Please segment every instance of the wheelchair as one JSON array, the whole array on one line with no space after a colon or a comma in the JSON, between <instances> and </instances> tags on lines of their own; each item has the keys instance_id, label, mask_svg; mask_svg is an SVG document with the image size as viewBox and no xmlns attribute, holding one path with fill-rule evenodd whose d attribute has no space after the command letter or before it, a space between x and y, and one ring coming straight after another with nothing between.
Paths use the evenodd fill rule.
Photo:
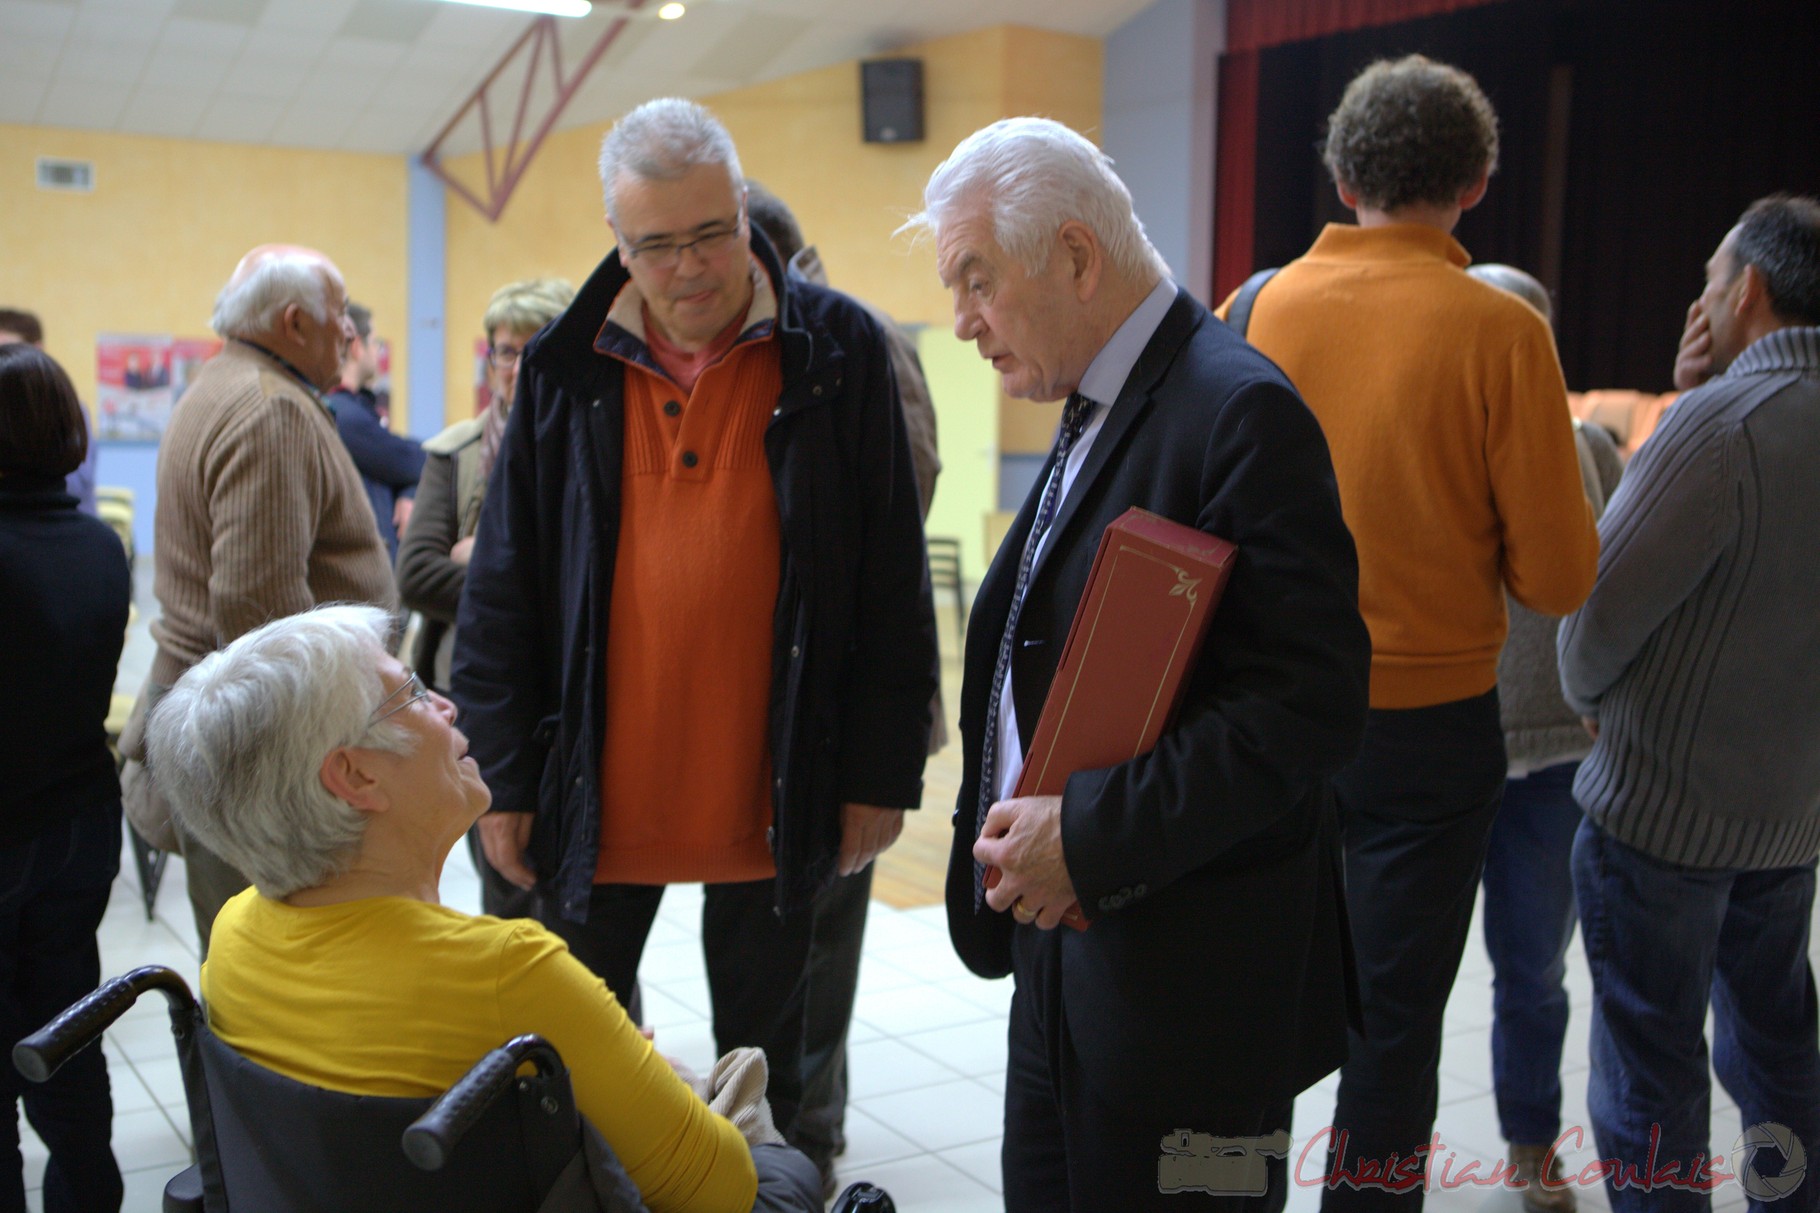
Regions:
<instances>
[{"instance_id":1,"label":"wheelchair","mask_svg":"<svg viewBox=\"0 0 1820 1213\"><path fill-rule=\"evenodd\" d=\"M43 1082L74 1054L91 1045L146 992L156 989L167 1001L192 1128L195 1163L168 1181L162 1198L166 1213L649 1213L610 1146L576 1109L567 1068L554 1048L536 1035L519 1036L489 1053L435 1100L346 1094L300 1083L247 1060L215 1036L183 978L164 966L144 966L109 981L13 1047L14 1066L30 1081ZM896 1213L888 1194L868 1183L848 1186L832 1207L833 1213Z\"/></svg>"}]
</instances>

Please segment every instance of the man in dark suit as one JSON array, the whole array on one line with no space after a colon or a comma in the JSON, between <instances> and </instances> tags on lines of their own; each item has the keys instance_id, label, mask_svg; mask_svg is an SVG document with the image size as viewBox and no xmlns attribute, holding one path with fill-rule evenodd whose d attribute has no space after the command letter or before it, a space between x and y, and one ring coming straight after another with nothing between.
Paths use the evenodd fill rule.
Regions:
<instances>
[{"instance_id":1,"label":"man in dark suit","mask_svg":"<svg viewBox=\"0 0 1820 1213\"><path fill-rule=\"evenodd\" d=\"M934 234L940 277L953 290L957 336L975 342L1014 397L1068 401L1054 451L981 586L968 636L961 713L965 768L946 892L952 939L964 962L985 977L1014 973L1002 1162L1007 1210L1282 1209L1287 1195L1285 1131L1295 1095L1342 1063L1353 993L1331 777L1357 750L1365 717L1369 642L1357 608L1357 564L1321 431L1284 376L1170 281L1108 160L1080 135L1051 121L1022 117L976 131L934 173L914 225ZM1240 554L1179 713L1152 753L1113 768L1075 772L1061 797L1010 798L1104 527L1134 505L1234 541ZM1223 1182L1193 1148L1215 1136L1250 1144L1258 1184ZM1054 929L1076 900L1093 921L1085 932ZM997 865L1003 880L981 896L979 864Z\"/></svg>"}]
</instances>

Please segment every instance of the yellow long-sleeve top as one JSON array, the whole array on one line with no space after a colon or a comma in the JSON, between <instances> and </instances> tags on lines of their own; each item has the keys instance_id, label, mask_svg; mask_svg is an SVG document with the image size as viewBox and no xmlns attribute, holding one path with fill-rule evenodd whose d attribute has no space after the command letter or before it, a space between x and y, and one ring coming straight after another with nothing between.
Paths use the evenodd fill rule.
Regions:
<instances>
[{"instance_id":1,"label":"yellow long-sleeve top","mask_svg":"<svg viewBox=\"0 0 1820 1213\"><path fill-rule=\"evenodd\" d=\"M758 1185L749 1149L736 1127L703 1104L637 1030L607 987L570 954L563 942L536 922L479 917L408 898L371 898L326 907L298 908L248 890L229 901L216 920L201 984L212 1030L248 1059L298 1081L348 1093L413 1097L438 1095L487 1052L520 1033L536 1032L554 1044L569 1067L578 1106L611 1145L652 1212L749 1213Z\"/></svg>"},{"instance_id":2,"label":"yellow long-sleeve top","mask_svg":"<svg viewBox=\"0 0 1820 1213\"><path fill-rule=\"evenodd\" d=\"M1246 338L1284 370L1318 418L1331 449L1344 515L1358 546L1361 608L1374 644L1369 699L1373 708L1418 708L1480 695L1494 686L1507 626L1504 592L1544 615L1564 615L1578 607L1593 586L1599 549L1596 526L1582 487L1561 369L1546 321L1525 303L1467 275L1467 252L1444 231L1416 224L1366 228L1329 224L1306 255L1283 268L1258 295Z\"/></svg>"}]
</instances>

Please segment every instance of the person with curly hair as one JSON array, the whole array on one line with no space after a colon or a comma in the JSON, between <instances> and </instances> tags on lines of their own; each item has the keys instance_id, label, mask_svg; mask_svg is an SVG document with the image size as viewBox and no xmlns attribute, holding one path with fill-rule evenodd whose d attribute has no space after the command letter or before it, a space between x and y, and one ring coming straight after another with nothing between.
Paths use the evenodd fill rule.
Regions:
<instances>
[{"instance_id":1,"label":"person with curly hair","mask_svg":"<svg viewBox=\"0 0 1820 1213\"><path fill-rule=\"evenodd\" d=\"M1546 617L1570 613L1592 589L1598 550L1597 530L1583 491L1564 383L1548 325L1529 304L1465 273L1471 257L1451 235L1462 214L1483 199L1498 156L1497 116L1471 75L1415 54L1372 64L1350 83L1329 122L1323 157L1357 225L1328 225L1306 254L1257 287L1240 288L1251 308L1220 309L1294 381L1325 432L1360 561L1360 607L1372 635L1371 708L1362 751L1336 780L1345 840L1347 897L1364 1010L1342 1074L1333 1121L1333 1175L1399 1167L1416 1181L1400 1194L1334 1182L1324 1194L1323 1209L1420 1208L1435 1111L1442 1019L1466 940L1491 827L1501 801L1507 766L1496 681L1507 625L1505 595ZM1549 1190L1531 1181L1532 1202Z\"/></svg>"}]
</instances>

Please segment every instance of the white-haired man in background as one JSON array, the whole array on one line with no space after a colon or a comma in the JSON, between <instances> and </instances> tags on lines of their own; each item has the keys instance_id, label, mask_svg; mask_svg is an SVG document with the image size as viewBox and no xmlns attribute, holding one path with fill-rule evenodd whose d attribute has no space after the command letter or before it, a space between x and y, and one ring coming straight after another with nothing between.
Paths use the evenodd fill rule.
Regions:
<instances>
[{"instance_id":1,"label":"white-haired man in background","mask_svg":"<svg viewBox=\"0 0 1820 1213\"><path fill-rule=\"evenodd\" d=\"M218 297L211 324L227 344L205 365L175 407L158 454L155 518L155 589L163 615L150 626L158 651L134 715L139 720L190 665L254 628L330 601L395 607L396 585L362 483L321 394L338 385L343 355L353 334L341 272L321 252L293 245L263 245L245 255ZM189 894L203 951L217 910L249 881L179 828L173 832L185 858ZM161 808L154 782L129 769L127 780L155 815ZM130 726L122 747L134 766L143 760L139 727ZM135 825L147 832L146 819L135 813Z\"/></svg>"},{"instance_id":2,"label":"white-haired man in background","mask_svg":"<svg viewBox=\"0 0 1820 1213\"><path fill-rule=\"evenodd\" d=\"M1357 565L1324 437L1287 378L1171 281L1106 156L1078 134L1047 119L1015 118L971 134L933 174L914 224L933 232L938 273L952 291L956 334L991 362L1009 396L1066 401L1056 446L980 587L967 637L960 716L965 758L947 885L949 932L962 959L981 977L1013 976L1002 1157L1006 1209L1013 1213L1283 1208L1288 1192L1285 1159L1293 1098L1344 1059L1351 988L1332 777L1356 752L1365 718L1369 639L1357 608ZM1073 772L1062 796L1015 797L1020 770L1105 528L1133 505L1235 542L1238 560L1174 721L1152 752L1113 767ZM1075 902L1093 919L1085 932L1055 929ZM987 863L1003 874L995 889L982 888Z\"/></svg>"}]
</instances>

